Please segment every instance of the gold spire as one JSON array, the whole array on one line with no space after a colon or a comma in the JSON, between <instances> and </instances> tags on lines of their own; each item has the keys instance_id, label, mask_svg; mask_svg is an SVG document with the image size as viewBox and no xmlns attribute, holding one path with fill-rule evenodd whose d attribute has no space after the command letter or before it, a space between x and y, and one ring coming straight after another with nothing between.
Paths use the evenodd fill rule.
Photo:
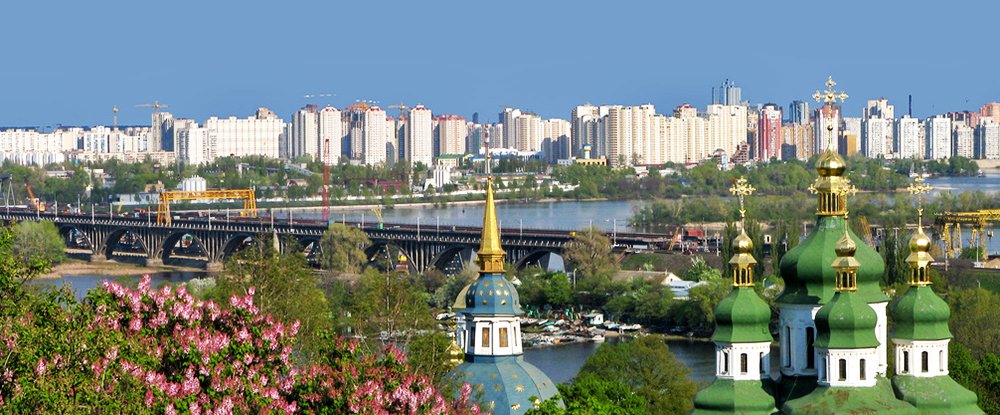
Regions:
<instances>
[{"instance_id":1,"label":"gold spire","mask_svg":"<svg viewBox=\"0 0 1000 415\"><path fill-rule=\"evenodd\" d=\"M487 192L480 248L477 252L477 263L480 269L480 274L497 273L504 273L504 269L503 265L504 261L505 253L501 247L499 229L495 206L493 188L493 179L490 173L491 161L488 132L485 139L485 146L486 150L485 159L487 178Z\"/></svg>"},{"instance_id":2,"label":"gold spire","mask_svg":"<svg viewBox=\"0 0 1000 415\"><path fill-rule=\"evenodd\" d=\"M929 253L931 246L931 240L923 231L922 227L923 199L923 195L933 189L930 185L924 183L922 178L918 176L915 178L913 183L907 187L907 191L917 197L918 209L918 226L913 236L910 240L909 245L910 253L905 260L909 265L911 270L910 281L910 286L925 286L931 284L928 272L928 267L935 260Z\"/></svg>"},{"instance_id":3,"label":"gold spire","mask_svg":"<svg viewBox=\"0 0 1000 415\"><path fill-rule=\"evenodd\" d=\"M848 227L847 214L845 211L844 232L842 237L837 241L835 249L837 256L832 265L836 272L835 291L857 291L857 276L856 272L861 264L854 256L857 249L857 245L850 236L848 232Z\"/></svg>"},{"instance_id":4,"label":"gold spire","mask_svg":"<svg viewBox=\"0 0 1000 415\"><path fill-rule=\"evenodd\" d=\"M745 177L740 177L729 189L732 194L738 197L740 208L740 225L741 229L740 233L732 242L734 254L729 262L733 273L733 287L751 287L754 285L753 278L753 267L757 262L752 254L753 246L753 241L745 232L744 220L746 212L744 202L745 197L752 195L756 189L750 185Z\"/></svg>"}]
</instances>

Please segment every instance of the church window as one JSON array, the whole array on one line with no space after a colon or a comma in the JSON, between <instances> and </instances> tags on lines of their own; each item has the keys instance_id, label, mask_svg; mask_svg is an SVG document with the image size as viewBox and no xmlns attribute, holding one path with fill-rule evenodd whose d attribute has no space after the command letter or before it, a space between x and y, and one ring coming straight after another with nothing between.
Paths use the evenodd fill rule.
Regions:
<instances>
[{"instance_id":1,"label":"church window","mask_svg":"<svg viewBox=\"0 0 1000 415\"><path fill-rule=\"evenodd\" d=\"M791 361L790 356L791 352L790 343L791 331L790 327L785 326L784 335L782 339L784 343L783 352L783 362L785 367L791 367Z\"/></svg>"},{"instance_id":2,"label":"church window","mask_svg":"<svg viewBox=\"0 0 1000 415\"><path fill-rule=\"evenodd\" d=\"M939 371L943 372L947 369L946 356L944 350L940 350L939 353Z\"/></svg>"},{"instance_id":3,"label":"church window","mask_svg":"<svg viewBox=\"0 0 1000 415\"><path fill-rule=\"evenodd\" d=\"M929 371L929 355L927 351L923 351L922 353L921 351L921 372L925 373Z\"/></svg>"},{"instance_id":4,"label":"church window","mask_svg":"<svg viewBox=\"0 0 1000 415\"><path fill-rule=\"evenodd\" d=\"M741 361L740 363L741 367L741 374L746 374L748 371L748 357L746 353L741 353L740 357Z\"/></svg>"},{"instance_id":5,"label":"church window","mask_svg":"<svg viewBox=\"0 0 1000 415\"><path fill-rule=\"evenodd\" d=\"M504 348L508 347L509 343L508 334L508 330L506 327L502 327L500 328L499 329L499 347Z\"/></svg>"},{"instance_id":6,"label":"church window","mask_svg":"<svg viewBox=\"0 0 1000 415\"><path fill-rule=\"evenodd\" d=\"M838 380L842 381L846 381L847 377L847 363L846 359L839 359L839 369Z\"/></svg>"},{"instance_id":7,"label":"church window","mask_svg":"<svg viewBox=\"0 0 1000 415\"><path fill-rule=\"evenodd\" d=\"M859 367L860 371L859 372L861 381L862 380L866 380L866 360L861 358Z\"/></svg>"},{"instance_id":8,"label":"church window","mask_svg":"<svg viewBox=\"0 0 1000 415\"><path fill-rule=\"evenodd\" d=\"M767 374L766 365L766 360L763 353L759 353L759 370L761 374Z\"/></svg>"},{"instance_id":9,"label":"church window","mask_svg":"<svg viewBox=\"0 0 1000 415\"><path fill-rule=\"evenodd\" d=\"M488 327L483 327L481 330L481 347L487 348L490 347L490 328Z\"/></svg>"},{"instance_id":10,"label":"church window","mask_svg":"<svg viewBox=\"0 0 1000 415\"><path fill-rule=\"evenodd\" d=\"M721 370L723 374L727 374L729 371L729 352L724 350L723 355L723 365Z\"/></svg>"},{"instance_id":11,"label":"church window","mask_svg":"<svg viewBox=\"0 0 1000 415\"><path fill-rule=\"evenodd\" d=\"M902 354L903 364L902 366L903 368L901 373L908 373L909 371L909 352L904 350Z\"/></svg>"},{"instance_id":12,"label":"church window","mask_svg":"<svg viewBox=\"0 0 1000 415\"><path fill-rule=\"evenodd\" d=\"M815 352L814 347L815 333L815 329L812 327L808 327L806 329L806 333L807 357L807 369L813 369L815 366Z\"/></svg>"},{"instance_id":13,"label":"church window","mask_svg":"<svg viewBox=\"0 0 1000 415\"><path fill-rule=\"evenodd\" d=\"M826 382L828 374L827 373L829 369L828 366L827 358L823 356L822 361L822 365L819 369L819 380Z\"/></svg>"}]
</instances>

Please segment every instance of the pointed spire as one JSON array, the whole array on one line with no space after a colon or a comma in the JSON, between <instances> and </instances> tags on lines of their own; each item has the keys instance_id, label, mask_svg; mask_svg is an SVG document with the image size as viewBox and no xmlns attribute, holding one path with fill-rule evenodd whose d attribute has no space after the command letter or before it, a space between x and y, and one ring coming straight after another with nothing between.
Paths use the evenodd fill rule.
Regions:
<instances>
[{"instance_id":1,"label":"pointed spire","mask_svg":"<svg viewBox=\"0 0 1000 415\"><path fill-rule=\"evenodd\" d=\"M493 187L493 178L490 172L491 159L489 149L489 138L487 133L485 142L486 152L485 158L487 177L486 201L485 205L480 248L477 252L477 263L482 274L493 273L504 273L503 265L505 254L501 246L500 239L500 235L495 205Z\"/></svg>"},{"instance_id":2,"label":"pointed spire","mask_svg":"<svg viewBox=\"0 0 1000 415\"><path fill-rule=\"evenodd\" d=\"M847 214L845 211L844 234L837 242L835 249L837 256L832 265L836 272L835 290L839 292L846 291L852 292L857 290L857 271L861 264L854 256L857 249L857 245L850 236L848 232L848 225Z\"/></svg>"},{"instance_id":3,"label":"pointed spire","mask_svg":"<svg viewBox=\"0 0 1000 415\"><path fill-rule=\"evenodd\" d=\"M753 267L757 262L752 254L753 248L753 240L745 233L745 198L753 194L756 190L748 181L745 177L740 177L729 189L732 194L738 197L740 218L740 234L732 241L732 245L734 254L729 262L733 273L733 287L751 287L754 285L753 276Z\"/></svg>"},{"instance_id":4,"label":"pointed spire","mask_svg":"<svg viewBox=\"0 0 1000 415\"><path fill-rule=\"evenodd\" d=\"M907 191L917 198L918 210L918 227L909 243L910 253L905 260L910 267L911 271L909 284L912 286L925 286L931 284L928 267L935 260L929 253L931 245L931 240L924 232L922 228L923 195L934 188L924 182L920 176L915 178L913 183L907 187Z\"/></svg>"}]
</instances>

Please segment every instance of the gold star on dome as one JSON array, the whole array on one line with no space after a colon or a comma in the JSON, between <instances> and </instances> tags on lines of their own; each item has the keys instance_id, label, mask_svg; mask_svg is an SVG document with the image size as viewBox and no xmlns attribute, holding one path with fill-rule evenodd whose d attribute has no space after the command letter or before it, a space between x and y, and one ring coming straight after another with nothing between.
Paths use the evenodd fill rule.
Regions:
<instances>
[{"instance_id":1,"label":"gold star on dome","mask_svg":"<svg viewBox=\"0 0 1000 415\"><path fill-rule=\"evenodd\" d=\"M848 95L842 91L838 93L833 88L837 83L833 80L831 75L825 83L827 89L821 93L818 89L813 95L813 98L818 102L823 102L829 104L835 104L838 99L842 102L848 98Z\"/></svg>"},{"instance_id":2,"label":"gold star on dome","mask_svg":"<svg viewBox=\"0 0 1000 415\"><path fill-rule=\"evenodd\" d=\"M517 386L516 384L515 390L518 392L523 392L525 389L523 385L519 384Z\"/></svg>"},{"instance_id":3,"label":"gold star on dome","mask_svg":"<svg viewBox=\"0 0 1000 415\"><path fill-rule=\"evenodd\" d=\"M728 189L733 195L738 197L740 207L739 211L741 220L745 219L745 211L744 198L753 194L756 190L753 186L749 184L747 179L741 176L740 178L736 179L734 184Z\"/></svg>"},{"instance_id":4,"label":"gold star on dome","mask_svg":"<svg viewBox=\"0 0 1000 415\"><path fill-rule=\"evenodd\" d=\"M922 227L922 219L924 195L932 190L933 187L925 183L922 177L918 176L914 178L914 182L909 185L906 189L909 193L917 198L918 210L918 227Z\"/></svg>"},{"instance_id":5,"label":"gold star on dome","mask_svg":"<svg viewBox=\"0 0 1000 415\"><path fill-rule=\"evenodd\" d=\"M503 389L501 385L499 384L495 384L494 389L499 392L500 391Z\"/></svg>"}]
</instances>

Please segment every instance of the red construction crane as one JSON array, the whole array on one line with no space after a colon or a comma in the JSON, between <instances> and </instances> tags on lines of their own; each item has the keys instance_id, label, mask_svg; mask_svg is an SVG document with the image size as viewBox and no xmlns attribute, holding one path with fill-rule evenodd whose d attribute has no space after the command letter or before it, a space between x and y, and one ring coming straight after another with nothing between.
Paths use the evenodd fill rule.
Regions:
<instances>
[{"instance_id":1,"label":"red construction crane","mask_svg":"<svg viewBox=\"0 0 1000 415\"><path fill-rule=\"evenodd\" d=\"M326 138L324 141L323 155L321 159L323 166L323 183L321 191L322 197L322 217L324 222L328 223L329 219L329 196L330 174L330 139Z\"/></svg>"}]
</instances>

